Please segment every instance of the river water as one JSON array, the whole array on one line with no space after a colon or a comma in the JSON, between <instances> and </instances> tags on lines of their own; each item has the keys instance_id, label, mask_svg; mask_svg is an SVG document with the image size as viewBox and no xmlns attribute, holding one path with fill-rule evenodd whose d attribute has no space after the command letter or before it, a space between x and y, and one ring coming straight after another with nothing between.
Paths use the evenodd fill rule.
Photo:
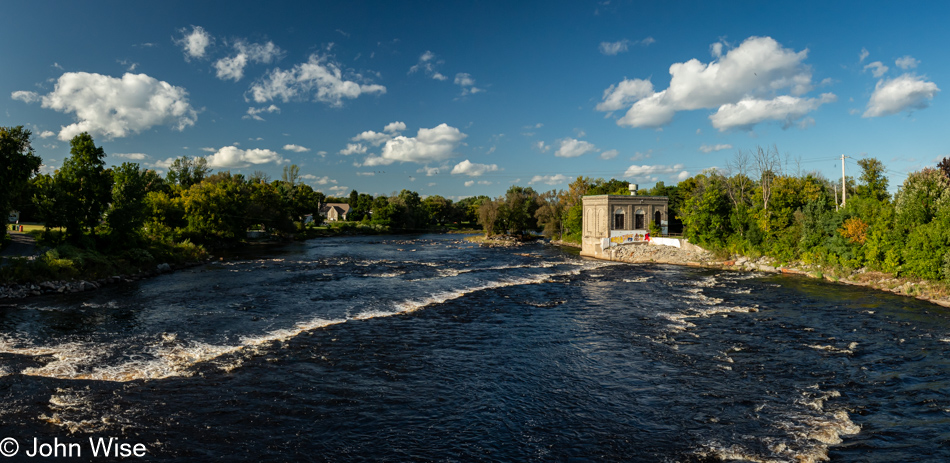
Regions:
<instances>
[{"instance_id":1,"label":"river water","mask_svg":"<svg viewBox=\"0 0 950 463\"><path fill-rule=\"evenodd\" d=\"M314 240L89 293L33 298L0 313L0 438L15 438L22 458L37 442L86 442L89 438L112 437L146 446L148 459L159 461L588 461L696 462L719 461L950 461L950 320L946 309L909 298L797 277L750 274L675 266L619 264L585 259L553 247L530 245L514 249L480 248L448 234L404 237L355 237ZM84 443L80 460L97 461Z\"/></svg>"}]
</instances>

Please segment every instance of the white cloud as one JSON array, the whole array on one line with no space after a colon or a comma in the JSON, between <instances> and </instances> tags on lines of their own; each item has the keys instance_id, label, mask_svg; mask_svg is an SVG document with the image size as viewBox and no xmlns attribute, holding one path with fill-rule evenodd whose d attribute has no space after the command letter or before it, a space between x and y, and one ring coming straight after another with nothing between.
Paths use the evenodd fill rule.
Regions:
<instances>
[{"instance_id":1,"label":"white cloud","mask_svg":"<svg viewBox=\"0 0 950 463\"><path fill-rule=\"evenodd\" d=\"M714 152L733 148L733 145L729 144L724 144L708 145L704 144L700 146L699 151L706 153Z\"/></svg>"},{"instance_id":2,"label":"white cloud","mask_svg":"<svg viewBox=\"0 0 950 463\"><path fill-rule=\"evenodd\" d=\"M431 176L438 175L444 169L439 167L433 167L425 166L417 170L417 173L421 173L425 172L426 176Z\"/></svg>"},{"instance_id":3,"label":"white cloud","mask_svg":"<svg viewBox=\"0 0 950 463\"><path fill-rule=\"evenodd\" d=\"M42 131L39 136L42 138L48 138L56 135L56 133L48 130L44 131Z\"/></svg>"},{"instance_id":4,"label":"white cloud","mask_svg":"<svg viewBox=\"0 0 950 463\"><path fill-rule=\"evenodd\" d=\"M633 165L628 168L624 174L624 177L633 180L649 182L655 182L659 180L661 175L667 178L676 179L680 181L689 177L688 171L683 170L684 166L680 163L675 165Z\"/></svg>"},{"instance_id":5,"label":"white cloud","mask_svg":"<svg viewBox=\"0 0 950 463\"><path fill-rule=\"evenodd\" d=\"M114 138L141 132L157 125L171 125L180 131L195 124L198 112L190 106L185 89L153 78L147 75L126 73L121 79L93 73L71 72L62 75L58 80L53 91L42 97L42 107L66 113L74 113L78 122L62 127L58 139L66 141L82 132Z\"/></svg>"},{"instance_id":6,"label":"white cloud","mask_svg":"<svg viewBox=\"0 0 950 463\"><path fill-rule=\"evenodd\" d=\"M18 100L27 103L33 103L41 101L42 97L38 93L29 91L15 91L11 93L11 98L14 100Z\"/></svg>"},{"instance_id":7,"label":"white cloud","mask_svg":"<svg viewBox=\"0 0 950 463\"><path fill-rule=\"evenodd\" d=\"M651 37L647 37L638 41L632 41L625 39L615 42L601 42L599 46L600 52L605 55L611 56L628 51L629 46L640 44L638 45L646 46L655 43L655 39Z\"/></svg>"},{"instance_id":8,"label":"white cloud","mask_svg":"<svg viewBox=\"0 0 950 463\"><path fill-rule=\"evenodd\" d=\"M827 93L818 98L800 98L784 95L769 100L751 99L744 99L735 104L725 104L714 114L709 116L713 126L721 131L725 131L734 128L751 129L754 125L767 120L777 120L783 122L783 128L787 128L793 125L796 120L800 119L823 104L837 101L835 94Z\"/></svg>"},{"instance_id":9,"label":"white cloud","mask_svg":"<svg viewBox=\"0 0 950 463\"><path fill-rule=\"evenodd\" d=\"M170 167L174 162L176 158L174 157L169 157L164 160L160 160L153 163L149 164L150 167L161 169L166 169Z\"/></svg>"},{"instance_id":10,"label":"white cloud","mask_svg":"<svg viewBox=\"0 0 950 463\"><path fill-rule=\"evenodd\" d=\"M344 98L353 99L365 94L386 94L386 88L381 85L368 83L358 74L344 76L343 72L337 64L330 61L328 57L312 54L307 63L301 63L288 70L274 69L252 85L249 91L254 101L258 103L263 103L278 99L285 102L296 100L306 100L312 98L317 101L323 102L335 107L340 107Z\"/></svg>"},{"instance_id":11,"label":"white cloud","mask_svg":"<svg viewBox=\"0 0 950 463\"><path fill-rule=\"evenodd\" d=\"M251 149L245 150L232 146L226 146L219 149L213 154L207 157L209 167L224 168L239 168L268 163L273 163L280 164L287 161L277 153L268 149Z\"/></svg>"},{"instance_id":12,"label":"white cloud","mask_svg":"<svg viewBox=\"0 0 950 463\"><path fill-rule=\"evenodd\" d=\"M890 68L879 61L876 61L864 66L864 70L871 69L872 74L875 78L879 78L885 74Z\"/></svg>"},{"instance_id":13,"label":"white cloud","mask_svg":"<svg viewBox=\"0 0 950 463\"><path fill-rule=\"evenodd\" d=\"M430 51L427 51L421 55L416 65L412 66L407 74L412 74L421 70L428 76L436 80L444 81L448 78L436 70L436 67L444 63L442 60L436 60L436 55Z\"/></svg>"},{"instance_id":14,"label":"white cloud","mask_svg":"<svg viewBox=\"0 0 950 463\"><path fill-rule=\"evenodd\" d=\"M260 121L264 121L263 117L260 116L260 114L265 113L269 113L280 112L280 108L272 104L271 106L258 108L253 107L249 107L245 116L242 117L242 119L252 119Z\"/></svg>"},{"instance_id":15,"label":"white cloud","mask_svg":"<svg viewBox=\"0 0 950 463\"><path fill-rule=\"evenodd\" d=\"M925 80L921 77L910 74L904 74L893 79L878 81L862 117L877 117L895 114L900 112L926 108L939 90L936 84Z\"/></svg>"},{"instance_id":16,"label":"white cloud","mask_svg":"<svg viewBox=\"0 0 950 463\"><path fill-rule=\"evenodd\" d=\"M364 154L367 152L368 148L360 143L348 143L346 147L338 152L339 154L347 156L354 154Z\"/></svg>"},{"instance_id":17,"label":"white cloud","mask_svg":"<svg viewBox=\"0 0 950 463\"><path fill-rule=\"evenodd\" d=\"M459 73L455 75L454 83L460 86L462 90L461 96L465 96L481 92L485 90L475 87L475 81L470 74L466 73Z\"/></svg>"},{"instance_id":18,"label":"white cloud","mask_svg":"<svg viewBox=\"0 0 950 463\"><path fill-rule=\"evenodd\" d=\"M626 80L604 91L603 102L596 108L601 111L612 111L631 106L626 114L617 121L617 125L635 127L660 127L669 124L677 111L718 108L745 100L769 101L786 92L797 97L811 90L813 86L811 68L803 63L808 53L808 49L798 52L784 48L771 37L750 37L737 47L724 53L725 44L721 42L711 45L711 51L715 59L707 65L696 59L672 64L669 69L671 80L668 88L658 92L653 91L651 82L639 79Z\"/></svg>"},{"instance_id":19,"label":"white cloud","mask_svg":"<svg viewBox=\"0 0 950 463\"><path fill-rule=\"evenodd\" d=\"M374 146L378 146L392 139L394 137L392 135L385 133L381 133L370 130L361 133L351 139L353 141L364 141L369 143Z\"/></svg>"},{"instance_id":20,"label":"white cloud","mask_svg":"<svg viewBox=\"0 0 950 463\"><path fill-rule=\"evenodd\" d=\"M862 48L860 53L859 56L859 62L863 62L869 55L869 51L865 48Z\"/></svg>"},{"instance_id":21,"label":"white cloud","mask_svg":"<svg viewBox=\"0 0 950 463\"><path fill-rule=\"evenodd\" d=\"M481 181L477 181L477 184L482 185L492 185L493 183L494 182L483 180Z\"/></svg>"},{"instance_id":22,"label":"white cloud","mask_svg":"<svg viewBox=\"0 0 950 463\"><path fill-rule=\"evenodd\" d=\"M464 182L464 186L469 187L473 186L475 183L475 181L473 180L468 181Z\"/></svg>"},{"instance_id":23,"label":"white cloud","mask_svg":"<svg viewBox=\"0 0 950 463\"><path fill-rule=\"evenodd\" d=\"M631 42L625 39L615 42L600 42L599 49L602 54L610 56L616 55L623 52L626 52Z\"/></svg>"},{"instance_id":24,"label":"white cloud","mask_svg":"<svg viewBox=\"0 0 950 463\"><path fill-rule=\"evenodd\" d=\"M356 172L356 175L359 176L375 176L375 172Z\"/></svg>"},{"instance_id":25,"label":"white cloud","mask_svg":"<svg viewBox=\"0 0 950 463\"><path fill-rule=\"evenodd\" d=\"M548 185L555 185L564 183L568 182L570 178L562 174L558 174L556 175L547 175L543 176L539 175L533 177L529 182L529 184L540 183L544 183Z\"/></svg>"},{"instance_id":26,"label":"white cloud","mask_svg":"<svg viewBox=\"0 0 950 463\"><path fill-rule=\"evenodd\" d=\"M403 122L397 121L386 125L384 128L384 132L394 133L403 132L406 128L406 124Z\"/></svg>"},{"instance_id":27,"label":"white cloud","mask_svg":"<svg viewBox=\"0 0 950 463\"><path fill-rule=\"evenodd\" d=\"M273 43L269 41L265 44L249 44L243 41L238 41L233 45L236 52L234 56L222 58L215 62L216 76L222 80L231 80L238 81L243 78L245 66L250 62L268 64L276 59L282 54L282 50Z\"/></svg>"},{"instance_id":28,"label":"white cloud","mask_svg":"<svg viewBox=\"0 0 950 463\"><path fill-rule=\"evenodd\" d=\"M348 192L350 188L347 186L334 186L327 189L332 193L340 195L340 194Z\"/></svg>"},{"instance_id":29,"label":"white cloud","mask_svg":"<svg viewBox=\"0 0 950 463\"><path fill-rule=\"evenodd\" d=\"M897 66L904 70L915 68L919 65L919 61L908 55L904 55L906 56L899 58L894 62Z\"/></svg>"},{"instance_id":30,"label":"white cloud","mask_svg":"<svg viewBox=\"0 0 950 463\"><path fill-rule=\"evenodd\" d=\"M600 157L603 159L607 160L615 158L619 153L617 149L611 149L613 150L608 150L603 152Z\"/></svg>"},{"instance_id":31,"label":"white cloud","mask_svg":"<svg viewBox=\"0 0 950 463\"><path fill-rule=\"evenodd\" d=\"M310 174L300 175L300 178L306 181L310 184L317 185L337 184L337 181L329 178L328 176L320 177Z\"/></svg>"},{"instance_id":32,"label":"white cloud","mask_svg":"<svg viewBox=\"0 0 950 463\"><path fill-rule=\"evenodd\" d=\"M537 141L537 142L533 144L533 147L539 151L543 153L548 151L552 148L550 147L552 146L546 145L544 141Z\"/></svg>"},{"instance_id":33,"label":"white cloud","mask_svg":"<svg viewBox=\"0 0 950 463\"><path fill-rule=\"evenodd\" d=\"M605 90L603 96L603 101L596 106L597 111L615 111L631 105L636 101L654 94L654 89L652 83L647 80L637 79L626 79L615 85L612 85Z\"/></svg>"},{"instance_id":34,"label":"white cloud","mask_svg":"<svg viewBox=\"0 0 950 463\"><path fill-rule=\"evenodd\" d=\"M457 175L466 175L472 177L477 177L489 172L494 172L499 170L499 167L495 164L482 164L472 163L466 159L453 167L450 174Z\"/></svg>"},{"instance_id":35,"label":"white cloud","mask_svg":"<svg viewBox=\"0 0 950 463\"><path fill-rule=\"evenodd\" d=\"M588 142L571 138L567 138L559 140L560 145L554 155L558 157L577 157L587 153L599 151L596 146Z\"/></svg>"},{"instance_id":36,"label":"white cloud","mask_svg":"<svg viewBox=\"0 0 950 463\"><path fill-rule=\"evenodd\" d=\"M112 156L126 159L135 160L143 160L149 158L149 156L145 154L141 153L113 153L109 155Z\"/></svg>"},{"instance_id":37,"label":"white cloud","mask_svg":"<svg viewBox=\"0 0 950 463\"><path fill-rule=\"evenodd\" d=\"M310 151L310 149L305 147L293 144L288 144L283 146L283 150L288 151L292 151L298 153L306 152Z\"/></svg>"},{"instance_id":38,"label":"white cloud","mask_svg":"<svg viewBox=\"0 0 950 463\"><path fill-rule=\"evenodd\" d=\"M444 123L430 129L422 128L418 130L416 137L397 136L385 143L380 156L367 158L363 166L388 165L397 162L411 162L423 164L434 163L445 160L452 156L454 150L467 135Z\"/></svg>"},{"instance_id":39,"label":"white cloud","mask_svg":"<svg viewBox=\"0 0 950 463\"><path fill-rule=\"evenodd\" d=\"M194 59L201 59L205 58L207 49L213 42L213 37L200 26L192 26L191 33L187 32L187 28L181 29L182 37L174 42L183 48L186 60Z\"/></svg>"}]
</instances>

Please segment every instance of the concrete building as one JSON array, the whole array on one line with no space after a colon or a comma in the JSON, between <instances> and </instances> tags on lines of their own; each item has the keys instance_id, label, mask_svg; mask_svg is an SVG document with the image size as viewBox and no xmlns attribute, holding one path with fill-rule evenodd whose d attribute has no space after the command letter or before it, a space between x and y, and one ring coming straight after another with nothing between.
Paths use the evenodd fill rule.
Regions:
<instances>
[{"instance_id":1,"label":"concrete building","mask_svg":"<svg viewBox=\"0 0 950 463\"><path fill-rule=\"evenodd\" d=\"M656 223L665 235L666 234L669 220L668 212L669 198L664 196L595 195L583 197L583 227L581 256L605 258L608 247L631 243L646 243L651 223Z\"/></svg>"}]
</instances>

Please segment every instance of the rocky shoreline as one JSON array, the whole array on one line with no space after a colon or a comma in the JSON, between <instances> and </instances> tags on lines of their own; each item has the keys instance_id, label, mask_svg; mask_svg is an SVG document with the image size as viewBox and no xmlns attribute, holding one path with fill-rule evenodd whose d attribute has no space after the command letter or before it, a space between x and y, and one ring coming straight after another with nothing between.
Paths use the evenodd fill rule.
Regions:
<instances>
[{"instance_id":1,"label":"rocky shoreline","mask_svg":"<svg viewBox=\"0 0 950 463\"><path fill-rule=\"evenodd\" d=\"M38 296L46 294L62 294L75 293L99 289L104 286L123 283L129 283L186 268L197 266L209 262L209 260L181 264L172 264L164 263L157 265L153 270L143 270L136 274L112 276L95 280L72 280L46 281L39 283L27 283L4 285L0 285L0 300L9 299L21 299L32 296ZM7 304L0 304L1 307Z\"/></svg>"},{"instance_id":2,"label":"rocky shoreline","mask_svg":"<svg viewBox=\"0 0 950 463\"><path fill-rule=\"evenodd\" d=\"M743 256L735 256L727 260L718 259L711 253L696 246L690 246L696 249L684 249L659 245L635 244L618 246L612 250L607 260L631 263L657 263L722 269L735 271L791 274L822 279L833 282L866 287L927 301L945 307L950 307L950 290L942 283L911 278L897 277L890 274L862 269L853 272L839 268L828 268L800 263L783 264L767 257L755 259Z\"/></svg>"}]
</instances>

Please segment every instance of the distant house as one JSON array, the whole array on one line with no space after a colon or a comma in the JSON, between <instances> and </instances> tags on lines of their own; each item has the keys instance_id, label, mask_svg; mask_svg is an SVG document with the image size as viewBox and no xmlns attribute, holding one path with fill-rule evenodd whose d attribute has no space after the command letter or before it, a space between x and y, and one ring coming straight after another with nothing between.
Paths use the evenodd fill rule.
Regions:
<instances>
[{"instance_id":1,"label":"distant house","mask_svg":"<svg viewBox=\"0 0 950 463\"><path fill-rule=\"evenodd\" d=\"M320 210L321 215L325 217L327 221L345 221L350 208L349 204L343 203L326 203Z\"/></svg>"},{"instance_id":2,"label":"distant house","mask_svg":"<svg viewBox=\"0 0 950 463\"><path fill-rule=\"evenodd\" d=\"M645 243L649 239L649 230L651 222L667 234L669 198L664 196L601 195L583 196L583 231L581 255L602 258L606 255L608 248L622 244L633 243Z\"/></svg>"}]
</instances>

